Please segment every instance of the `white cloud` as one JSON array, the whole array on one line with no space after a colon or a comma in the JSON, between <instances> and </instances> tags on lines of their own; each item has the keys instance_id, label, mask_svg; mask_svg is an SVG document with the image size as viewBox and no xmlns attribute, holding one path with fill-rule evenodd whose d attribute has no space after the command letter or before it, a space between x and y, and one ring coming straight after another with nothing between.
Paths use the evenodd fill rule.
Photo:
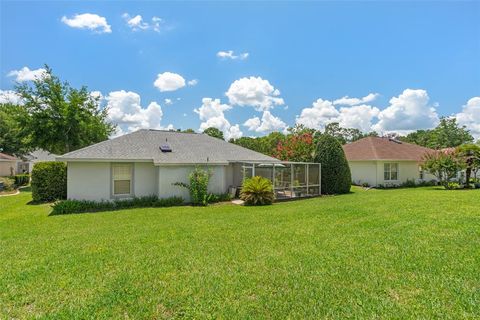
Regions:
<instances>
[{"instance_id":1,"label":"white cloud","mask_svg":"<svg viewBox=\"0 0 480 320\"><path fill-rule=\"evenodd\" d=\"M82 14L77 14L72 17L74 18L68 18L64 15L61 19L61 21L72 28L87 29L94 31L98 33L111 33L111 26L107 22L106 18L95 14L87 13Z\"/></svg>"},{"instance_id":2,"label":"white cloud","mask_svg":"<svg viewBox=\"0 0 480 320\"><path fill-rule=\"evenodd\" d=\"M31 70L27 67L23 67L22 69L18 70L13 70L9 72L7 76L11 77L15 77L15 80L19 82L30 81L32 81L40 78L46 75L46 71L44 68L34 69L36 70Z\"/></svg>"},{"instance_id":3,"label":"white cloud","mask_svg":"<svg viewBox=\"0 0 480 320\"><path fill-rule=\"evenodd\" d=\"M406 89L397 97L391 98L390 105L378 114L379 122L373 126L374 130L381 132L390 132L407 133L413 130L422 129L429 129L434 127L438 124L439 120L438 114L433 106L429 104L429 97L426 91L420 89L416 90L410 89Z\"/></svg>"},{"instance_id":4,"label":"white cloud","mask_svg":"<svg viewBox=\"0 0 480 320\"><path fill-rule=\"evenodd\" d=\"M171 125L164 127L160 124L163 117L163 112L161 107L157 102L153 101L145 108L141 106L141 100L140 95L134 92L121 90L122 91L111 91L105 99L107 101L108 115L109 120L118 125L118 131L116 132L116 136L140 129L170 129L174 127Z\"/></svg>"},{"instance_id":5,"label":"white cloud","mask_svg":"<svg viewBox=\"0 0 480 320\"><path fill-rule=\"evenodd\" d=\"M264 111L261 120L257 117L252 118L247 120L244 124L250 131L263 132L282 131L288 126L279 118L274 116L268 111Z\"/></svg>"},{"instance_id":6,"label":"white cloud","mask_svg":"<svg viewBox=\"0 0 480 320\"><path fill-rule=\"evenodd\" d=\"M20 95L16 92L12 90L0 90L0 104L9 103L17 105L23 105L23 100Z\"/></svg>"},{"instance_id":7,"label":"white cloud","mask_svg":"<svg viewBox=\"0 0 480 320\"><path fill-rule=\"evenodd\" d=\"M460 125L464 125L470 130L472 135L477 139L480 139L480 97L474 97L468 100L467 104L462 107L462 112L456 114L457 121Z\"/></svg>"},{"instance_id":8,"label":"white cloud","mask_svg":"<svg viewBox=\"0 0 480 320\"><path fill-rule=\"evenodd\" d=\"M172 99L166 98L164 100L165 105L169 105L173 104L173 103Z\"/></svg>"},{"instance_id":9,"label":"white cloud","mask_svg":"<svg viewBox=\"0 0 480 320\"><path fill-rule=\"evenodd\" d=\"M198 84L198 80L196 79L191 79L193 80L190 80L186 83L190 86L194 86Z\"/></svg>"},{"instance_id":10,"label":"white cloud","mask_svg":"<svg viewBox=\"0 0 480 320\"><path fill-rule=\"evenodd\" d=\"M355 128L360 130L363 132L367 132L371 131L373 119L377 117L380 112L378 108L367 105L359 105L355 106L349 107L344 107L340 108L340 114L338 120L340 126L346 128Z\"/></svg>"},{"instance_id":11,"label":"white cloud","mask_svg":"<svg viewBox=\"0 0 480 320\"><path fill-rule=\"evenodd\" d=\"M128 13L124 13L122 16L126 22L128 27L129 27L133 30L131 31L149 30L149 29L153 30L157 32L160 32L160 25L163 21L160 17L153 16L150 23L144 21L141 15L130 16Z\"/></svg>"},{"instance_id":12,"label":"white cloud","mask_svg":"<svg viewBox=\"0 0 480 320\"><path fill-rule=\"evenodd\" d=\"M214 127L217 128L223 132L226 139L228 140L232 138L238 138L242 136L242 132L241 132L238 124L232 126L229 121L225 117L224 112L232 108L226 104L221 104L220 99L204 98L202 100L202 105L199 109L194 109L194 112L198 114L201 121L200 130L202 131L210 127Z\"/></svg>"},{"instance_id":13,"label":"white cloud","mask_svg":"<svg viewBox=\"0 0 480 320\"><path fill-rule=\"evenodd\" d=\"M371 93L366 96L361 98L351 98L347 96L345 96L339 99L333 101L334 106L335 105L345 105L354 106L356 105L368 103L373 101L380 95L377 93Z\"/></svg>"},{"instance_id":14,"label":"white cloud","mask_svg":"<svg viewBox=\"0 0 480 320\"><path fill-rule=\"evenodd\" d=\"M174 91L179 89L185 86L186 82L184 78L180 75L175 73L169 72L165 72L157 75L157 79L155 80L154 85L156 87L162 92L170 91Z\"/></svg>"},{"instance_id":15,"label":"white cloud","mask_svg":"<svg viewBox=\"0 0 480 320\"><path fill-rule=\"evenodd\" d=\"M244 60L248 58L249 54L248 52L238 54L237 56L232 49L227 51L221 51L217 52L216 56L222 59L240 60Z\"/></svg>"},{"instance_id":16,"label":"white cloud","mask_svg":"<svg viewBox=\"0 0 480 320\"><path fill-rule=\"evenodd\" d=\"M312 107L308 108L304 108L301 112L300 116L297 116L296 121L297 124L301 124L307 127L319 130L322 130L326 124L339 121L340 112L336 109L332 102L328 100L319 99L313 103Z\"/></svg>"},{"instance_id":17,"label":"white cloud","mask_svg":"<svg viewBox=\"0 0 480 320\"><path fill-rule=\"evenodd\" d=\"M264 111L268 110L276 105L284 105L284 100L279 97L280 91L271 85L268 80L265 80L260 77L253 77L245 78L247 77L236 80L232 83L225 94L229 99L230 104L242 106L252 106L258 111Z\"/></svg>"}]
</instances>

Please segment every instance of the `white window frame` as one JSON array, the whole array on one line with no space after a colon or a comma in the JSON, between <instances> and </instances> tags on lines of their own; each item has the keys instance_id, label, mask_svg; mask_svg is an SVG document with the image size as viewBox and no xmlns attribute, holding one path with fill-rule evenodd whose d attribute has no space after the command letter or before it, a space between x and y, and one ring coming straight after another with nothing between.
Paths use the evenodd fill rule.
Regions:
<instances>
[{"instance_id":1,"label":"white window frame","mask_svg":"<svg viewBox=\"0 0 480 320\"><path fill-rule=\"evenodd\" d=\"M119 163L112 163L111 166L111 197L114 198L128 198L134 196L134 182L133 184L134 178L134 165L135 164L131 163L117 162ZM115 166L129 166L130 168L130 193L126 194L116 194L115 191L115 181L118 180L122 180L120 179L115 179L114 170Z\"/></svg>"},{"instance_id":2,"label":"white window frame","mask_svg":"<svg viewBox=\"0 0 480 320\"><path fill-rule=\"evenodd\" d=\"M393 162L387 162L389 163L384 163L384 171L383 169L384 175L384 181L398 181L399 179L399 163ZM396 167L396 179L392 179L392 169L391 171L392 165L395 165ZM385 174L388 173L388 179L385 179ZM387 168L387 164L388 166L388 171Z\"/></svg>"}]
</instances>

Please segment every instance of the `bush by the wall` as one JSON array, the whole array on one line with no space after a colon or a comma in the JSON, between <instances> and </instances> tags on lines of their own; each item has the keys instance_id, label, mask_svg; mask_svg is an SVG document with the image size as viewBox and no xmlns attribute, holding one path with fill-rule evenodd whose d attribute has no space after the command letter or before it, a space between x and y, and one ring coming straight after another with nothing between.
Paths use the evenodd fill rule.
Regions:
<instances>
[{"instance_id":1,"label":"bush by the wall","mask_svg":"<svg viewBox=\"0 0 480 320\"><path fill-rule=\"evenodd\" d=\"M342 194L350 192L351 182L351 172L342 147L336 138L326 134L322 134L318 140L317 151L315 161L321 163L321 188L322 194Z\"/></svg>"},{"instance_id":2,"label":"bush by the wall","mask_svg":"<svg viewBox=\"0 0 480 320\"><path fill-rule=\"evenodd\" d=\"M36 163L32 170L31 183L33 201L37 202L44 201L52 201L66 198L67 192L67 168L65 163L52 161L42 162Z\"/></svg>"},{"instance_id":3,"label":"bush by the wall","mask_svg":"<svg viewBox=\"0 0 480 320\"><path fill-rule=\"evenodd\" d=\"M245 205L269 205L273 203L274 199L274 195L272 183L269 179L259 176L255 176L248 179L243 180L242 188L240 193L240 197L244 202Z\"/></svg>"},{"instance_id":4,"label":"bush by the wall","mask_svg":"<svg viewBox=\"0 0 480 320\"><path fill-rule=\"evenodd\" d=\"M4 183L3 184L3 191L13 191L15 187L15 184L14 179L13 179L6 177L0 177L0 182Z\"/></svg>"},{"instance_id":5,"label":"bush by the wall","mask_svg":"<svg viewBox=\"0 0 480 320\"><path fill-rule=\"evenodd\" d=\"M211 174L210 170L205 170L197 166L189 175L189 180L190 184L179 182L173 183L174 186L178 186L186 188L189 190L191 201L193 205L207 206L208 202L208 185Z\"/></svg>"},{"instance_id":6,"label":"bush by the wall","mask_svg":"<svg viewBox=\"0 0 480 320\"><path fill-rule=\"evenodd\" d=\"M157 196L146 196L142 197L138 197L130 199L118 199L114 201L99 201L101 202L82 200L67 200L59 201L52 205L52 215L93 212L109 211L132 208L151 207L165 207L178 206L184 204L184 199L180 197L161 198L160 200Z\"/></svg>"},{"instance_id":7,"label":"bush by the wall","mask_svg":"<svg viewBox=\"0 0 480 320\"><path fill-rule=\"evenodd\" d=\"M14 179L16 187L17 186L24 186L28 184L30 180L30 176L27 174L19 174L12 177Z\"/></svg>"},{"instance_id":8,"label":"bush by the wall","mask_svg":"<svg viewBox=\"0 0 480 320\"><path fill-rule=\"evenodd\" d=\"M210 193L207 197L207 202L210 203L215 203L229 201L233 198L231 196L229 193L217 194Z\"/></svg>"}]
</instances>

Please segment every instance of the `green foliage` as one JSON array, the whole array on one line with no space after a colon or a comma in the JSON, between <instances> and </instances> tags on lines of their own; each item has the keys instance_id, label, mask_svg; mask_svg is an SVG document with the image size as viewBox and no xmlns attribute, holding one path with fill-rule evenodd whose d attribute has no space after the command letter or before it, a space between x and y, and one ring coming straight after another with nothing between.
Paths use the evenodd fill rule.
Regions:
<instances>
[{"instance_id":1,"label":"green foliage","mask_svg":"<svg viewBox=\"0 0 480 320\"><path fill-rule=\"evenodd\" d=\"M91 212L110 211L123 209L149 207L169 207L182 205L184 203L184 199L180 197L159 198L156 196L146 196L142 197L137 197L130 199L119 199L112 201L101 201L101 202L81 200L65 200L59 201L53 204L51 214L54 215Z\"/></svg>"},{"instance_id":2,"label":"green foliage","mask_svg":"<svg viewBox=\"0 0 480 320\"><path fill-rule=\"evenodd\" d=\"M214 203L230 201L232 198L230 194L229 193L217 194L210 193L207 197L207 202L210 203Z\"/></svg>"},{"instance_id":3,"label":"green foliage","mask_svg":"<svg viewBox=\"0 0 480 320\"><path fill-rule=\"evenodd\" d=\"M187 133L195 133L195 131L193 129L189 128L180 132Z\"/></svg>"},{"instance_id":4,"label":"green foliage","mask_svg":"<svg viewBox=\"0 0 480 320\"><path fill-rule=\"evenodd\" d=\"M351 172L342 147L336 138L324 134L319 139L317 147L317 153L315 161L321 163L321 188L322 194L341 194L350 192L351 182Z\"/></svg>"},{"instance_id":5,"label":"green foliage","mask_svg":"<svg viewBox=\"0 0 480 320\"><path fill-rule=\"evenodd\" d=\"M218 138L219 139L224 140L224 136L222 131L221 131L217 128L213 127L209 127L203 131L203 133L208 135L212 137Z\"/></svg>"},{"instance_id":6,"label":"green foliage","mask_svg":"<svg viewBox=\"0 0 480 320\"><path fill-rule=\"evenodd\" d=\"M405 137L399 138L403 141L435 149L447 148L460 146L460 145L473 142L473 138L469 131L463 126L458 125L455 118L442 118L438 126L432 130L418 130L409 134Z\"/></svg>"},{"instance_id":7,"label":"green foliage","mask_svg":"<svg viewBox=\"0 0 480 320\"><path fill-rule=\"evenodd\" d=\"M16 186L24 186L28 184L30 180L30 175L28 174L20 174L13 176L13 177Z\"/></svg>"},{"instance_id":8,"label":"green foliage","mask_svg":"<svg viewBox=\"0 0 480 320\"><path fill-rule=\"evenodd\" d=\"M400 185L402 186L400 187L416 187L417 184L416 183L414 179L408 179Z\"/></svg>"},{"instance_id":9,"label":"green foliage","mask_svg":"<svg viewBox=\"0 0 480 320\"><path fill-rule=\"evenodd\" d=\"M260 205L269 205L273 203L274 199L274 195L272 183L269 179L259 176L254 176L254 177L243 180L242 188L240 193L240 197L244 202L245 205L251 205L255 206Z\"/></svg>"},{"instance_id":10,"label":"green foliage","mask_svg":"<svg viewBox=\"0 0 480 320\"><path fill-rule=\"evenodd\" d=\"M208 203L208 185L211 173L207 170L204 170L199 167L195 167L195 168L189 175L189 180L190 184L187 184L179 182L173 184L173 185L183 187L188 189L189 191L192 204L196 206L206 206Z\"/></svg>"},{"instance_id":11,"label":"green foliage","mask_svg":"<svg viewBox=\"0 0 480 320\"><path fill-rule=\"evenodd\" d=\"M16 90L25 102L25 108L30 117L25 129L29 133L31 147L40 148L56 154L63 154L107 139L116 127L107 121L107 108L99 108L99 98L92 96L85 86L79 89L73 88L66 82L61 82L59 78L53 74L49 67L45 66L47 75L37 78L32 85L28 82L16 84Z\"/></svg>"},{"instance_id":12,"label":"green foliage","mask_svg":"<svg viewBox=\"0 0 480 320\"><path fill-rule=\"evenodd\" d=\"M354 128L344 128L340 126L338 122L333 122L326 125L324 132L324 134L330 135L334 137L339 141L341 145L359 140L365 137L372 136L378 136L378 134L374 131L368 133L364 133L358 129Z\"/></svg>"},{"instance_id":13,"label":"green foliage","mask_svg":"<svg viewBox=\"0 0 480 320\"><path fill-rule=\"evenodd\" d=\"M451 180L457 176L458 171L464 168L464 163L453 153L437 152L425 154L424 161L421 167L436 177L439 181L441 185L445 187L445 189L452 189Z\"/></svg>"},{"instance_id":14,"label":"green foliage","mask_svg":"<svg viewBox=\"0 0 480 320\"><path fill-rule=\"evenodd\" d=\"M7 177L0 177L0 182L4 183L3 184L3 190L6 191L13 191L15 188L15 180L11 178Z\"/></svg>"},{"instance_id":15,"label":"green foliage","mask_svg":"<svg viewBox=\"0 0 480 320\"><path fill-rule=\"evenodd\" d=\"M31 178L32 197L35 202L44 202L65 199L67 194L67 168L65 163L52 161L46 162L39 162L34 165Z\"/></svg>"},{"instance_id":16,"label":"green foliage","mask_svg":"<svg viewBox=\"0 0 480 320\"><path fill-rule=\"evenodd\" d=\"M468 188L470 187L470 178L472 175L476 176L476 174L480 169L480 146L475 144L465 144L456 148L455 152L458 158L459 157L464 164L466 171L465 187Z\"/></svg>"},{"instance_id":17,"label":"green foliage","mask_svg":"<svg viewBox=\"0 0 480 320\"><path fill-rule=\"evenodd\" d=\"M26 154L32 150L29 135L29 131L27 128L30 118L29 114L24 107L8 103L6 104L0 104L0 148L1 152L18 156L21 156Z\"/></svg>"}]
</instances>

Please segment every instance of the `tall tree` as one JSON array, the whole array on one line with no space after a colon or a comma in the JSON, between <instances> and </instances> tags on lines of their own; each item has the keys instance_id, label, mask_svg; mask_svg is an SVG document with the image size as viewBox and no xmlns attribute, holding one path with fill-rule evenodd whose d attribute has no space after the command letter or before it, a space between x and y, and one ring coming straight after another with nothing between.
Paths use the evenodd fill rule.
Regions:
<instances>
[{"instance_id":1,"label":"tall tree","mask_svg":"<svg viewBox=\"0 0 480 320\"><path fill-rule=\"evenodd\" d=\"M31 147L29 133L26 127L30 119L29 115L24 107L8 103L6 104L0 104L0 152L4 152L12 155L21 156L26 154L32 149Z\"/></svg>"},{"instance_id":2,"label":"tall tree","mask_svg":"<svg viewBox=\"0 0 480 320\"><path fill-rule=\"evenodd\" d=\"M16 85L16 90L25 102L25 107L30 117L28 125L32 146L44 149L52 153L63 154L107 139L116 127L107 121L107 108L99 108L99 98L91 96L85 85L79 89L73 88L66 82L61 82L48 66L45 66L46 71L45 75L34 80L32 84L25 83Z\"/></svg>"},{"instance_id":3,"label":"tall tree","mask_svg":"<svg viewBox=\"0 0 480 320\"><path fill-rule=\"evenodd\" d=\"M470 188L470 179L472 172L476 175L476 173L480 168L480 146L473 144L465 144L456 148L456 153L459 158L464 162L465 169L465 188Z\"/></svg>"},{"instance_id":4,"label":"tall tree","mask_svg":"<svg viewBox=\"0 0 480 320\"><path fill-rule=\"evenodd\" d=\"M224 136L222 131L221 131L217 128L213 127L209 127L203 131L203 133L209 135L209 136L224 140Z\"/></svg>"},{"instance_id":5,"label":"tall tree","mask_svg":"<svg viewBox=\"0 0 480 320\"><path fill-rule=\"evenodd\" d=\"M401 140L407 142L435 149L447 148L460 146L460 145L473 142L473 138L472 136L465 126L459 126L455 118L447 118L443 117L440 121L439 125L435 128L431 130L418 130L409 134L405 137L402 137Z\"/></svg>"},{"instance_id":6,"label":"tall tree","mask_svg":"<svg viewBox=\"0 0 480 320\"><path fill-rule=\"evenodd\" d=\"M338 122L333 122L326 125L324 132L326 134L332 136L338 140L342 145L344 144L353 142L368 136L378 136L378 134L374 131L366 133L363 132L358 129L354 128L344 128L340 126Z\"/></svg>"}]
</instances>

